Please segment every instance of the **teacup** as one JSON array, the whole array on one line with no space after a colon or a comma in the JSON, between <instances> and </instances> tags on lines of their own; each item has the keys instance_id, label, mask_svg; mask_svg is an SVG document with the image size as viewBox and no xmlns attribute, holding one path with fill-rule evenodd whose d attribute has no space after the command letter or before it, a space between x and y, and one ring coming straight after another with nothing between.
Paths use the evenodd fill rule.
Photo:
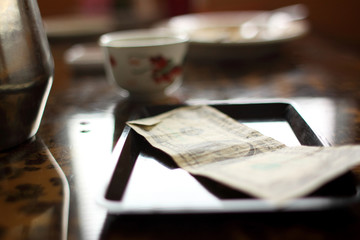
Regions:
<instances>
[{"instance_id":1,"label":"teacup","mask_svg":"<svg viewBox=\"0 0 360 240\"><path fill-rule=\"evenodd\" d=\"M119 87L127 91L133 99L141 100L162 98L176 90L181 85L182 79L182 66L188 45L188 39L186 35L167 31L153 30L145 30L136 30L122 31L104 34L100 38L99 43L103 50L105 57L105 68L108 79Z\"/></svg>"}]
</instances>

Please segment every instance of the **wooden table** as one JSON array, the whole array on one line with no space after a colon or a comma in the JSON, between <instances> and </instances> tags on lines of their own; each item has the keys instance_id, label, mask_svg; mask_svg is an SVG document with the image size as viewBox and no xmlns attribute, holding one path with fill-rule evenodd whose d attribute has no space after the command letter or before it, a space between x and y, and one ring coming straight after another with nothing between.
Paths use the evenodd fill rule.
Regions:
<instances>
[{"instance_id":1,"label":"wooden table","mask_svg":"<svg viewBox=\"0 0 360 240\"><path fill-rule=\"evenodd\" d=\"M157 216L110 216L96 201L111 151L119 136L129 115L143 104L131 103L107 83L103 72L73 73L69 67L64 64L62 53L76 41L57 40L51 42L56 68L53 86L39 131L35 138L13 149L0 153L0 207L1 211L0 238L25 239L87 239L271 239L358 239L360 235L360 204L343 211L320 212L297 214L248 214ZM360 53L354 48L336 43L312 32L306 37L284 45L275 55L252 60L216 61L198 61L187 59L184 71L184 83L172 103L194 100L224 100L228 99L251 100L262 98L282 98L294 100L301 109L306 120L333 145L360 143ZM354 173L360 176L360 168L354 168Z\"/></svg>"}]
</instances>

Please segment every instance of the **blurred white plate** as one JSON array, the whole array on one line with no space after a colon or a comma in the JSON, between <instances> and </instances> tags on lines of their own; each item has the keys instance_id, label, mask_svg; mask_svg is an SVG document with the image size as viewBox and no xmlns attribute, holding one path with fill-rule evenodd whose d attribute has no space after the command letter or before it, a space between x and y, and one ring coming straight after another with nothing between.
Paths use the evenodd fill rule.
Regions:
<instances>
[{"instance_id":1,"label":"blurred white plate","mask_svg":"<svg viewBox=\"0 0 360 240\"><path fill-rule=\"evenodd\" d=\"M104 70L104 66L103 62L104 58L103 53L100 47L95 43L85 43L79 44L74 45L65 51L64 56L64 60L67 65L70 66L72 70L77 71L98 72Z\"/></svg>"},{"instance_id":2,"label":"blurred white plate","mask_svg":"<svg viewBox=\"0 0 360 240\"><path fill-rule=\"evenodd\" d=\"M298 38L306 34L309 29L308 22L302 17L296 16L293 20L291 16L280 11L238 11L234 12L215 12L192 14L177 16L159 24L157 27L167 28L176 31L185 31L190 36L190 49L189 54L194 57L239 58L255 57L272 52L281 44Z\"/></svg>"}]
</instances>

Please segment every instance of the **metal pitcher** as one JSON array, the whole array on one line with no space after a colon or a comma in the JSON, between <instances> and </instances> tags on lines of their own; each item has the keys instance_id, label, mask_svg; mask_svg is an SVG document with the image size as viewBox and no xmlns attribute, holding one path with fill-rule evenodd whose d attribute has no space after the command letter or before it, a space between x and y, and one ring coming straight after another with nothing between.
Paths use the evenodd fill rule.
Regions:
<instances>
[{"instance_id":1,"label":"metal pitcher","mask_svg":"<svg viewBox=\"0 0 360 240\"><path fill-rule=\"evenodd\" d=\"M38 6L36 0L1 0L0 3L0 151L17 145L25 141L35 135L39 127L46 103L52 84L54 64L45 32L43 26Z\"/></svg>"}]
</instances>

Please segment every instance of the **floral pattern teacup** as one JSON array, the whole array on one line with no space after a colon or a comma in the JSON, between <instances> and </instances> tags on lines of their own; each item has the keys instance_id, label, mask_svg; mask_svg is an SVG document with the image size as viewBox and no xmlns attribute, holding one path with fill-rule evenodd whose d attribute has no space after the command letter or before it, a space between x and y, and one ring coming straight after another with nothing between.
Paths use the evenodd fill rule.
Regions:
<instances>
[{"instance_id":1,"label":"floral pattern teacup","mask_svg":"<svg viewBox=\"0 0 360 240\"><path fill-rule=\"evenodd\" d=\"M182 79L182 65L187 49L187 37L183 35L169 32L150 30L133 30L129 31L123 31L105 34L100 39L100 44L104 50L105 58L105 67L108 78L115 84L129 93L131 98L143 100L162 98L180 86Z\"/></svg>"}]
</instances>

